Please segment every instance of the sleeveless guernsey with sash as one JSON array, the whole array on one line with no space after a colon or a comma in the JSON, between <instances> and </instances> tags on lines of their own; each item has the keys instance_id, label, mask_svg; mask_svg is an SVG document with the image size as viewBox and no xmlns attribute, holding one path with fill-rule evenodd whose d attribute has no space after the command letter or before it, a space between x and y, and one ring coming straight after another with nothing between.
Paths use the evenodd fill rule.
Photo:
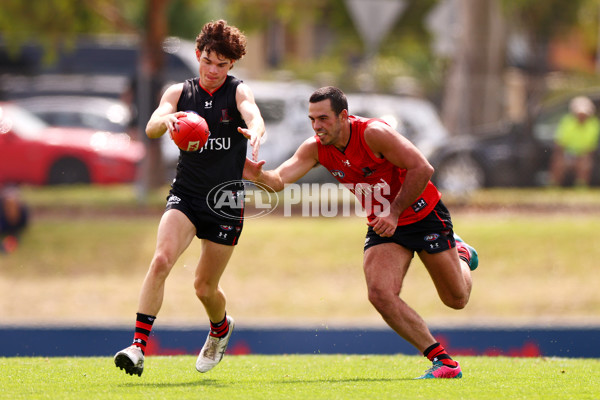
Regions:
<instances>
[{"instance_id":1,"label":"sleeveless guernsey with sash","mask_svg":"<svg viewBox=\"0 0 600 400\"><path fill-rule=\"evenodd\" d=\"M343 152L333 145L322 145L317 134L315 137L317 141L319 162L341 183L348 187L363 204L369 220L373 220L378 212L383 211L394 200L404 181L407 171L398 167L385 159L379 158L369 148L364 137L364 131L369 124L374 121L385 122L378 119L369 119L350 115L349 119L351 126L351 133L347 147ZM423 192L412 206L403 211L398 220L398 225L408 225L425 218L435 207L442 195L430 181Z\"/></svg>"},{"instance_id":2,"label":"sleeveless guernsey with sash","mask_svg":"<svg viewBox=\"0 0 600 400\"><path fill-rule=\"evenodd\" d=\"M195 152L180 151L176 176L172 184L172 193L177 194L206 202L211 212L212 219L223 221L219 214L214 213L215 205L218 201L216 190L228 182L226 189L231 191L235 196L243 196L244 185L241 181L247 148L247 139L237 131L238 127L247 128L237 107L236 98L236 91L238 86L242 81L228 75L223 85L213 92L209 93L199 85L199 78L188 79L184 83L182 92L177 105L177 111L193 111L197 113L207 121L210 132L209 140L202 148ZM235 207L226 211L228 215L238 215L241 223L243 208Z\"/></svg>"}]
</instances>

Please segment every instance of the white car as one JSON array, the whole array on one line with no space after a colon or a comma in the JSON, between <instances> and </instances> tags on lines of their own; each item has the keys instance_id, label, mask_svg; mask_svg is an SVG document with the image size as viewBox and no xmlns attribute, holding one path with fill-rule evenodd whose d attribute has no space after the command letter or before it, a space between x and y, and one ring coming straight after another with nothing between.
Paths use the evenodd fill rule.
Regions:
<instances>
[{"instance_id":1,"label":"white car","mask_svg":"<svg viewBox=\"0 0 600 400\"><path fill-rule=\"evenodd\" d=\"M269 169L275 168L292 155L302 142L313 135L308 114L309 98L316 88L308 84L300 82L259 81L245 80L254 93L256 103L260 110L266 126L266 134L259 150L259 159L267 161L264 168ZM248 156L252 155L249 147Z\"/></svg>"},{"instance_id":2,"label":"white car","mask_svg":"<svg viewBox=\"0 0 600 400\"><path fill-rule=\"evenodd\" d=\"M292 155L303 141L314 134L308 116L309 98L316 88L307 84L296 82L274 82L246 80L253 91L258 105L265 121L267 134L265 142L260 146L259 159L267 160L265 165L267 169L275 168ZM433 104L427 100L413 97L366 93L348 93L349 113L370 118L381 118L406 137L428 157L449 138L449 133L443 125ZM316 182L335 181L323 168L317 168L309 173L303 180Z\"/></svg>"},{"instance_id":3,"label":"white car","mask_svg":"<svg viewBox=\"0 0 600 400\"><path fill-rule=\"evenodd\" d=\"M381 118L407 138L428 158L433 154L436 149L448 140L449 134L441 121L437 111L432 103L424 99L413 97L365 93L347 93L350 114L371 118Z\"/></svg>"}]
</instances>

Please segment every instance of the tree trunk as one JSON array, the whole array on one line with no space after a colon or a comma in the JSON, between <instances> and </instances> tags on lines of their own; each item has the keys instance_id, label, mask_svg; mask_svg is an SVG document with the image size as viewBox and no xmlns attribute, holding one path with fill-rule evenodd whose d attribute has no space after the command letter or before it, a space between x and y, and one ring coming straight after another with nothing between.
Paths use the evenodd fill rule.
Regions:
<instances>
[{"instance_id":1,"label":"tree trunk","mask_svg":"<svg viewBox=\"0 0 600 400\"><path fill-rule=\"evenodd\" d=\"M144 133L146 125L152 113L159 103L162 88L164 64L164 53L161 47L167 32L167 7L170 0L149 0L146 12L147 28L143 35L138 63L137 91L136 95L138 111L138 128L145 143L147 154L141 165L140 188L140 197L144 198L150 189L154 189L164 184L166 176L159 139L148 139Z\"/></svg>"},{"instance_id":2,"label":"tree trunk","mask_svg":"<svg viewBox=\"0 0 600 400\"><path fill-rule=\"evenodd\" d=\"M504 23L496 0L458 0L461 31L459 35L458 48L447 78L445 92L442 107L442 117L446 126L452 134L461 134L468 133L476 126L496 121L502 117L503 104L502 77L504 66L505 43L504 36Z\"/></svg>"}]
</instances>

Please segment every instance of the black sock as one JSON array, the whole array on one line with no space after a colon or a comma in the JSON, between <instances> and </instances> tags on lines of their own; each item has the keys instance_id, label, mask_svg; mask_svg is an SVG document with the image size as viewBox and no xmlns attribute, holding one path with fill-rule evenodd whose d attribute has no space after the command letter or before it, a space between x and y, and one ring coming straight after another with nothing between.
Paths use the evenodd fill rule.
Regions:
<instances>
[{"instance_id":1,"label":"black sock","mask_svg":"<svg viewBox=\"0 0 600 400\"><path fill-rule=\"evenodd\" d=\"M229 329L229 325L227 320L227 316L225 315L224 319L218 323L213 323L211 320L210 325L210 336L216 337L219 338L223 337L228 334Z\"/></svg>"},{"instance_id":2,"label":"black sock","mask_svg":"<svg viewBox=\"0 0 600 400\"><path fill-rule=\"evenodd\" d=\"M133 343L140 348L143 354L145 354L147 344L153 324L156 318L155 316L145 315L146 314L137 313Z\"/></svg>"},{"instance_id":3,"label":"black sock","mask_svg":"<svg viewBox=\"0 0 600 400\"><path fill-rule=\"evenodd\" d=\"M448 366L452 367L456 367L457 365L456 361L453 360L440 343L435 343L430 346L423 352L424 356L428 358L431 362L439 361Z\"/></svg>"}]
</instances>

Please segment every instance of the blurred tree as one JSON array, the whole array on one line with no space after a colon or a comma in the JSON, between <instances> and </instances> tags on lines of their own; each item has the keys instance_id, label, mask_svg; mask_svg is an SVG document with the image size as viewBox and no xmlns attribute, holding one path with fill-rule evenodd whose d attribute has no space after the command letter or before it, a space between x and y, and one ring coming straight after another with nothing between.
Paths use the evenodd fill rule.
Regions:
<instances>
[{"instance_id":1,"label":"blurred tree","mask_svg":"<svg viewBox=\"0 0 600 400\"><path fill-rule=\"evenodd\" d=\"M459 30L457 46L445 82L445 90L442 105L442 119L449 131L454 134L467 133L474 126L497 121L502 115L503 106L502 91L502 77L504 69L505 30L504 23L496 0L459 0L454 2L458 9Z\"/></svg>"},{"instance_id":2,"label":"blurred tree","mask_svg":"<svg viewBox=\"0 0 600 400\"><path fill-rule=\"evenodd\" d=\"M307 19L314 20L316 15L323 6L330 2L330 0L289 0L285 1L275 0L227 0L227 13L236 21L235 23L240 29L250 31L257 30L266 31L274 21L278 21L293 29L301 29L303 26L302 22Z\"/></svg>"},{"instance_id":3,"label":"blurred tree","mask_svg":"<svg viewBox=\"0 0 600 400\"><path fill-rule=\"evenodd\" d=\"M380 86L391 88L394 87L394 91L402 93L425 94L432 99L437 98L441 83L441 76L444 64L431 48L432 36L426 25L427 17L438 3L438 0L420 0L418 1L411 1L395 27L381 46L377 70L380 75ZM413 87L409 84L414 80L419 83L417 88ZM394 79L404 83L399 86L394 84Z\"/></svg>"},{"instance_id":4,"label":"blurred tree","mask_svg":"<svg viewBox=\"0 0 600 400\"><path fill-rule=\"evenodd\" d=\"M227 0L212 1L210 0L170 0L167 12L168 35L184 38L188 40L194 40L200 31L203 25L210 19L227 19L228 12L226 10Z\"/></svg>"},{"instance_id":5,"label":"blurred tree","mask_svg":"<svg viewBox=\"0 0 600 400\"><path fill-rule=\"evenodd\" d=\"M41 44L46 49L45 56L47 62L51 62L59 45L73 45L77 34L86 33L95 33L113 31L132 33L137 31L136 27L124 17L124 11L131 9L131 3L124 7L117 0L48 0L32 2L26 2L19 0L2 0L0 7L0 31L5 44L11 53L18 53L21 45L28 41L34 41Z\"/></svg>"},{"instance_id":6,"label":"blurred tree","mask_svg":"<svg viewBox=\"0 0 600 400\"><path fill-rule=\"evenodd\" d=\"M144 132L146 123L150 118L153 111L158 105L158 101L163 80L163 74L165 59L162 45L168 33L167 18L167 8L171 0L148 0L146 10L146 21L142 36L140 58L138 62L137 83L136 87L137 91L138 127L140 132ZM146 157L142 163L140 185L141 192L139 193L141 200L146 198L148 189L158 188L164 184L164 166L162 160L162 154L159 140L149 140L142 134L147 152Z\"/></svg>"},{"instance_id":7,"label":"blurred tree","mask_svg":"<svg viewBox=\"0 0 600 400\"><path fill-rule=\"evenodd\" d=\"M593 3L596 8L593 13L597 15L597 0L546 0L542 2L531 0L500 0L504 9L506 17L511 22L510 27L513 35L519 38L523 44L523 51L509 53L510 61L524 73L525 77L526 109L527 107L526 117L530 118L534 109L538 106L546 92L546 82L545 77L550 68L548 61L548 47L550 42L559 35L563 35L579 23L581 12L585 9L590 9Z\"/></svg>"},{"instance_id":8,"label":"blurred tree","mask_svg":"<svg viewBox=\"0 0 600 400\"><path fill-rule=\"evenodd\" d=\"M460 26L457 49L453 56L445 83L445 90L442 111L444 122L453 133L467 133L475 126L496 121L502 116L504 99L502 90L505 71L508 65L518 68L525 78L526 117L530 118L546 92L546 76L550 69L548 61L548 47L550 42L559 35L564 34L580 22L582 9L589 9L595 5L597 14L597 0L548 0L541 2L534 0L455 0L459 8ZM594 24L597 30L597 16Z\"/></svg>"},{"instance_id":9,"label":"blurred tree","mask_svg":"<svg viewBox=\"0 0 600 400\"><path fill-rule=\"evenodd\" d=\"M303 44L312 45L311 41L314 23L321 11L330 1L308 0L290 0L286 1L272 0L228 0L227 5L227 15L231 18L231 22L247 33L262 32L260 51L260 57L266 61L266 66L270 69L281 69L284 63L289 60L290 56L300 53L299 48ZM301 36L305 33L302 41L295 40Z\"/></svg>"},{"instance_id":10,"label":"blurred tree","mask_svg":"<svg viewBox=\"0 0 600 400\"><path fill-rule=\"evenodd\" d=\"M78 33L111 32L137 33L143 39L149 56L144 64L151 75L160 74L161 59L151 50L160 48L160 38L168 34L193 39L208 16L227 19L247 32L266 32L262 55L273 69L284 68L295 69L296 76L316 80L320 72L330 72L326 80L348 90L357 89L357 75L364 52L363 44L349 16L344 0L136 0L125 2L114 0L49 0L30 2L19 0L2 0L0 7L0 29L6 43L16 52L20 43L33 38L47 47L50 59L57 43L70 44ZM375 63L376 90L392 90L395 77L408 76L425 83L428 96L436 95L440 88L445 88L442 110L449 127L456 132L464 132L475 125L495 120L503 105L502 84L507 62L521 69L526 76L527 108L531 109L538 104L545 91L544 78L548 70L547 49L551 40L582 21L591 49L597 44L598 0L455 0L461 7L462 29L454 56L448 60L438 58L431 52L431 37L423 22L426 15L443 0L410 0L407 9L383 43ZM515 51L504 41L515 37L526 44L524 52ZM300 38L310 42L311 53L294 51ZM290 39L288 32L293 32L298 38Z\"/></svg>"}]
</instances>

